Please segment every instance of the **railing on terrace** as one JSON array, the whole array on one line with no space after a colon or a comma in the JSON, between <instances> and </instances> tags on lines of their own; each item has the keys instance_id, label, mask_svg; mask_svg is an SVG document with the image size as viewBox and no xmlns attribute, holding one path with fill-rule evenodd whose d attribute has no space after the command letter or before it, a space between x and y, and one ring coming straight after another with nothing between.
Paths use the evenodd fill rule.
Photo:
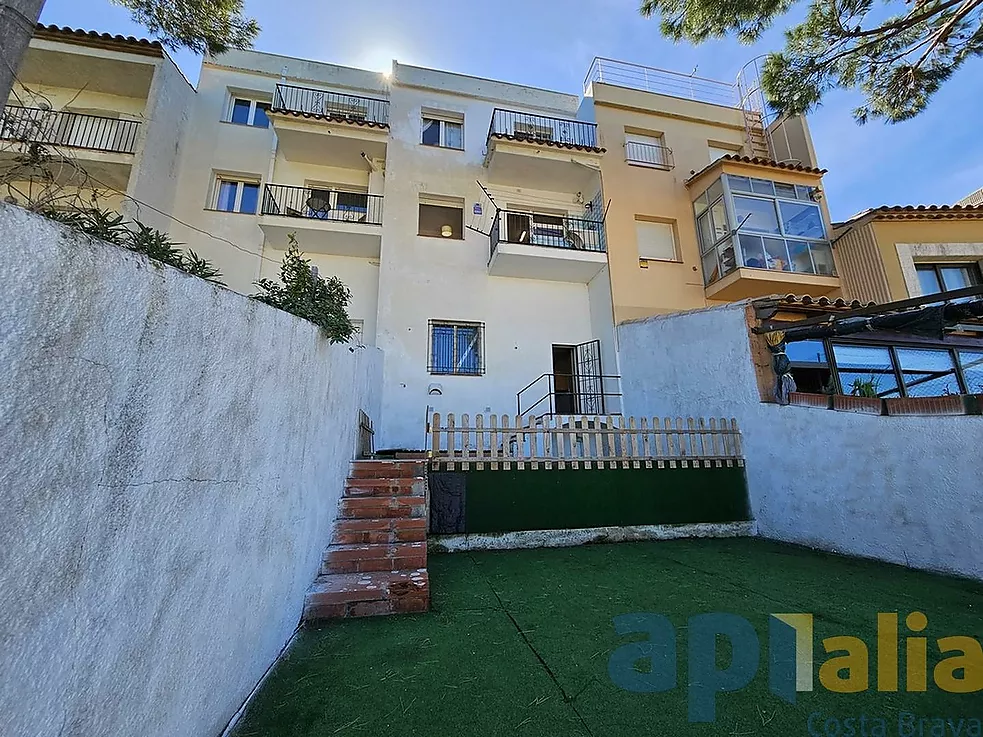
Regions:
<instances>
[{"instance_id":1,"label":"railing on terrace","mask_svg":"<svg viewBox=\"0 0 983 737\"><path fill-rule=\"evenodd\" d=\"M351 121L358 121L389 126L389 101L382 99L338 93L291 85L277 84L270 112L281 112L296 113L318 117Z\"/></svg>"},{"instance_id":2,"label":"railing on terrace","mask_svg":"<svg viewBox=\"0 0 983 737\"><path fill-rule=\"evenodd\" d=\"M587 95L592 81L633 89L735 108L741 108L741 97L735 85L720 81L606 58L596 57L593 61L584 82L584 91Z\"/></svg>"},{"instance_id":3,"label":"railing on terrace","mask_svg":"<svg viewBox=\"0 0 983 737\"><path fill-rule=\"evenodd\" d=\"M622 397L621 391L607 391L606 387L609 383L618 388L621 377L616 375L544 373L519 391L516 396L517 413L521 415L530 414L541 416L547 414L574 414L601 415L606 413L607 400Z\"/></svg>"},{"instance_id":4,"label":"railing on terrace","mask_svg":"<svg viewBox=\"0 0 983 737\"><path fill-rule=\"evenodd\" d=\"M604 252L606 248L603 221L506 210L499 210L496 214L490 231L491 257L495 254L499 243L512 243L580 251Z\"/></svg>"},{"instance_id":5,"label":"railing on terrace","mask_svg":"<svg viewBox=\"0 0 983 737\"><path fill-rule=\"evenodd\" d=\"M359 223L373 225L382 225L383 196L358 192L353 192L329 189L272 184L266 184L262 206L262 214L330 221Z\"/></svg>"},{"instance_id":6,"label":"railing on terrace","mask_svg":"<svg viewBox=\"0 0 983 737\"><path fill-rule=\"evenodd\" d=\"M674 162L672 150L666 146L629 141L625 143L626 161L634 164L638 164L666 170L674 169Z\"/></svg>"},{"instance_id":7,"label":"railing on terrace","mask_svg":"<svg viewBox=\"0 0 983 737\"><path fill-rule=\"evenodd\" d=\"M504 136L517 140L544 143L555 143L586 148L598 148L597 128L596 123L552 117L496 108L493 112L488 136Z\"/></svg>"},{"instance_id":8,"label":"railing on terrace","mask_svg":"<svg viewBox=\"0 0 983 737\"><path fill-rule=\"evenodd\" d=\"M134 153L139 129L139 121L84 114L17 106L5 106L0 119L0 138L30 143L37 143L115 153Z\"/></svg>"},{"instance_id":9,"label":"railing on terrace","mask_svg":"<svg viewBox=\"0 0 983 737\"><path fill-rule=\"evenodd\" d=\"M595 463L626 466L646 462L740 464L743 457L741 436L736 419L653 418L594 415L562 415L547 417L475 414L473 423L467 413L457 417L451 413L444 417L434 412L427 427L431 456L434 461L455 461L486 463L516 463L520 469L527 462L557 463L561 468L570 463L574 465Z\"/></svg>"}]
</instances>

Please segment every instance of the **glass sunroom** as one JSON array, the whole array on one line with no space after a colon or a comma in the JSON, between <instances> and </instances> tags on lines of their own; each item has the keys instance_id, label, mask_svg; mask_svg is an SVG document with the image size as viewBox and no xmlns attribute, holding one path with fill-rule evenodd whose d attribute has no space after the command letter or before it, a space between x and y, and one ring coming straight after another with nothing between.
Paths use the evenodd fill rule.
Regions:
<instances>
[{"instance_id":1,"label":"glass sunroom","mask_svg":"<svg viewBox=\"0 0 983 737\"><path fill-rule=\"evenodd\" d=\"M709 287L738 269L753 269L799 275L836 277L833 255L825 223L819 206L815 201L815 187L724 173L695 199L694 208L702 260L705 286Z\"/></svg>"}]
</instances>

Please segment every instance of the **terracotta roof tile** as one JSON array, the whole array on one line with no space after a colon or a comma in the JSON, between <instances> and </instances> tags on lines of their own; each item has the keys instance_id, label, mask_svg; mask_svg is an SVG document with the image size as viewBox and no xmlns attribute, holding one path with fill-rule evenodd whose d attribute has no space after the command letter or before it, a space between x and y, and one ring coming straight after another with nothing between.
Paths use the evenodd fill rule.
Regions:
<instances>
[{"instance_id":1,"label":"terracotta roof tile","mask_svg":"<svg viewBox=\"0 0 983 737\"><path fill-rule=\"evenodd\" d=\"M834 223L833 228L839 228L864 220L920 220L943 219L974 219L983 218L983 205L909 205L905 206L881 206L863 211L842 222Z\"/></svg>"},{"instance_id":2,"label":"terracotta roof tile","mask_svg":"<svg viewBox=\"0 0 983 737\"><path fill-rule=\"evenodd\" d=\"M56 25L39 24L36 25L35 36L68 36L78 39L108 43L124 44L141 47L141 49L163 51L163 47L159 42L146 39L139 39L132 36L116 35L67 27L60 27Z\"/></svg>"},{"instance_id":3,"label":"terracotta roof tile","mask_svg":"<svg viewBox=\"0 0 983 737\"><path fill-rule=\"evenodd\" d=\"M820 175L825 174L828 170L804 166L800 164L792 164L759 157L751 157L733 154L726 154L708 165L687 179L686 185L697 179L707 172L725 162L743 163L766 167L774 169Z\"/></svg>"},{"instance_id":4,"label":"terracotta roof tile","mask_svg":"<svg viewBox=\"0 0 983 737\"><path fill-rule=\"evenodd\" d=\"M605 153L607 149L595 146L589 146L565 142L554 141L543 138L537 138L530 136L519 136L496 133L489 133L489 137L503 140L523 142L531 142L561 148L588 151L596 153Z\"/></svg>"},{"instance_id":5,"label":"terracotta roof tile","mask_svg":"<svg viewBox=\"0 0 983 737\"><path fill-rule=\"evenodd\" d=\"M390 128L389 122L380 122L368 120L352 116L347 116L340 114L319 114L292 110L281 108L271 108L270 113L277 114L290 115L296 117L302 117L308 119L313 119L349 123L371 128Z\"/></svg>"}]
</instances>

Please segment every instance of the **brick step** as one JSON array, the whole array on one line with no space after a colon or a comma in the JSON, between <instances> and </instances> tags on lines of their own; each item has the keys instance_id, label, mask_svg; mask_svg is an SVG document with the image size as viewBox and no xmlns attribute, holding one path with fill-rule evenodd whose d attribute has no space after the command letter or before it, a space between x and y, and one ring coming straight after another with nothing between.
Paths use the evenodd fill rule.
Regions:
<instances>
[{"instance_id":1,"label":"brick step","mask_svg":"<svg viewBox=\"0 0 983 737\"><path fill-rule=\"evenodd\" d=\"M421 495L406 495L404 496L391 496L341 497L338 517L343 520L348 519L411 518L418 519L426 518L426 498Z\"/></svg>"},{"instance_id":2,"label":"brick step","mask_svg":"<svg viewBox=\"0 0 983 737\"><path fill-rule=\"evenodd\" d=\"M349 478L346 483L344 495L348 497L425 495L425 477L419 476L411 477L387 478Z\"/></svg>"},{"instance_id":3,"label":"brick step","mask_svg":"<svg viewBox=\"0 0 983 737\"><path fill-rule=\"evenodd\" d=\"M304 608L304 621L309 622L333 618L383 615L401 613L426 612L429 608L429 581L426 569L392 572L357 573L320 575L306 592Z\"/></svg>"},{"instance_id":4,"label":"brick step","mask_svg":"<svg viewBox=\"0 0 983 737\"><path fill-rule=\"evenodd\" d=\"M332 543L337 544L387 544L405 542L425 542L427 531L427 520L422 518L373 518L371 519L340 519L336 521Z\"/></svg>"},{"instance_id":5,"label":"brick step","mask_svg":"<svg viewBox=\"0 0 983 737\"><path fill-rule=\"evenodd\" d=\"M419 461L406 460L400 461L391 461L370 460L366 461L352 461L350 478L363 478L384 479L414 477L419 477L425 475L425 464Z\"/></svg>"},{"instance_id":6,"label":"brick step","mask_svg":"<svg viewBox=\"0 0 983 737\"><path fill-rule=\"evenodd\" d=\"M366 572L375 571L396 571L425 568L427 563L426 542L414 542L412 543L380 544L333 544L326 549L321 568L321 574Z\"/></svg>"}]
</instances>

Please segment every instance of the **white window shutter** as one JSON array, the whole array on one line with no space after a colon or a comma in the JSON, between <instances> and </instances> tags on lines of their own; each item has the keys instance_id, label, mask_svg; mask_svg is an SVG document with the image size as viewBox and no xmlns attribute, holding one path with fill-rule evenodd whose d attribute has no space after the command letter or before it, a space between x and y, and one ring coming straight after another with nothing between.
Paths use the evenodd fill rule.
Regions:
<instances>
[{"instance_id":1,"label":"white window shutter","mask_svg":"<svg viewBox=\"0 0 983 737\"><path fill-rule=\"evenodd\" d=\"M636 229L639 258L657 260L676 260L677 256L673 227L670 223L642 221L636 221Z\"/></svg>"}]
</instances>

